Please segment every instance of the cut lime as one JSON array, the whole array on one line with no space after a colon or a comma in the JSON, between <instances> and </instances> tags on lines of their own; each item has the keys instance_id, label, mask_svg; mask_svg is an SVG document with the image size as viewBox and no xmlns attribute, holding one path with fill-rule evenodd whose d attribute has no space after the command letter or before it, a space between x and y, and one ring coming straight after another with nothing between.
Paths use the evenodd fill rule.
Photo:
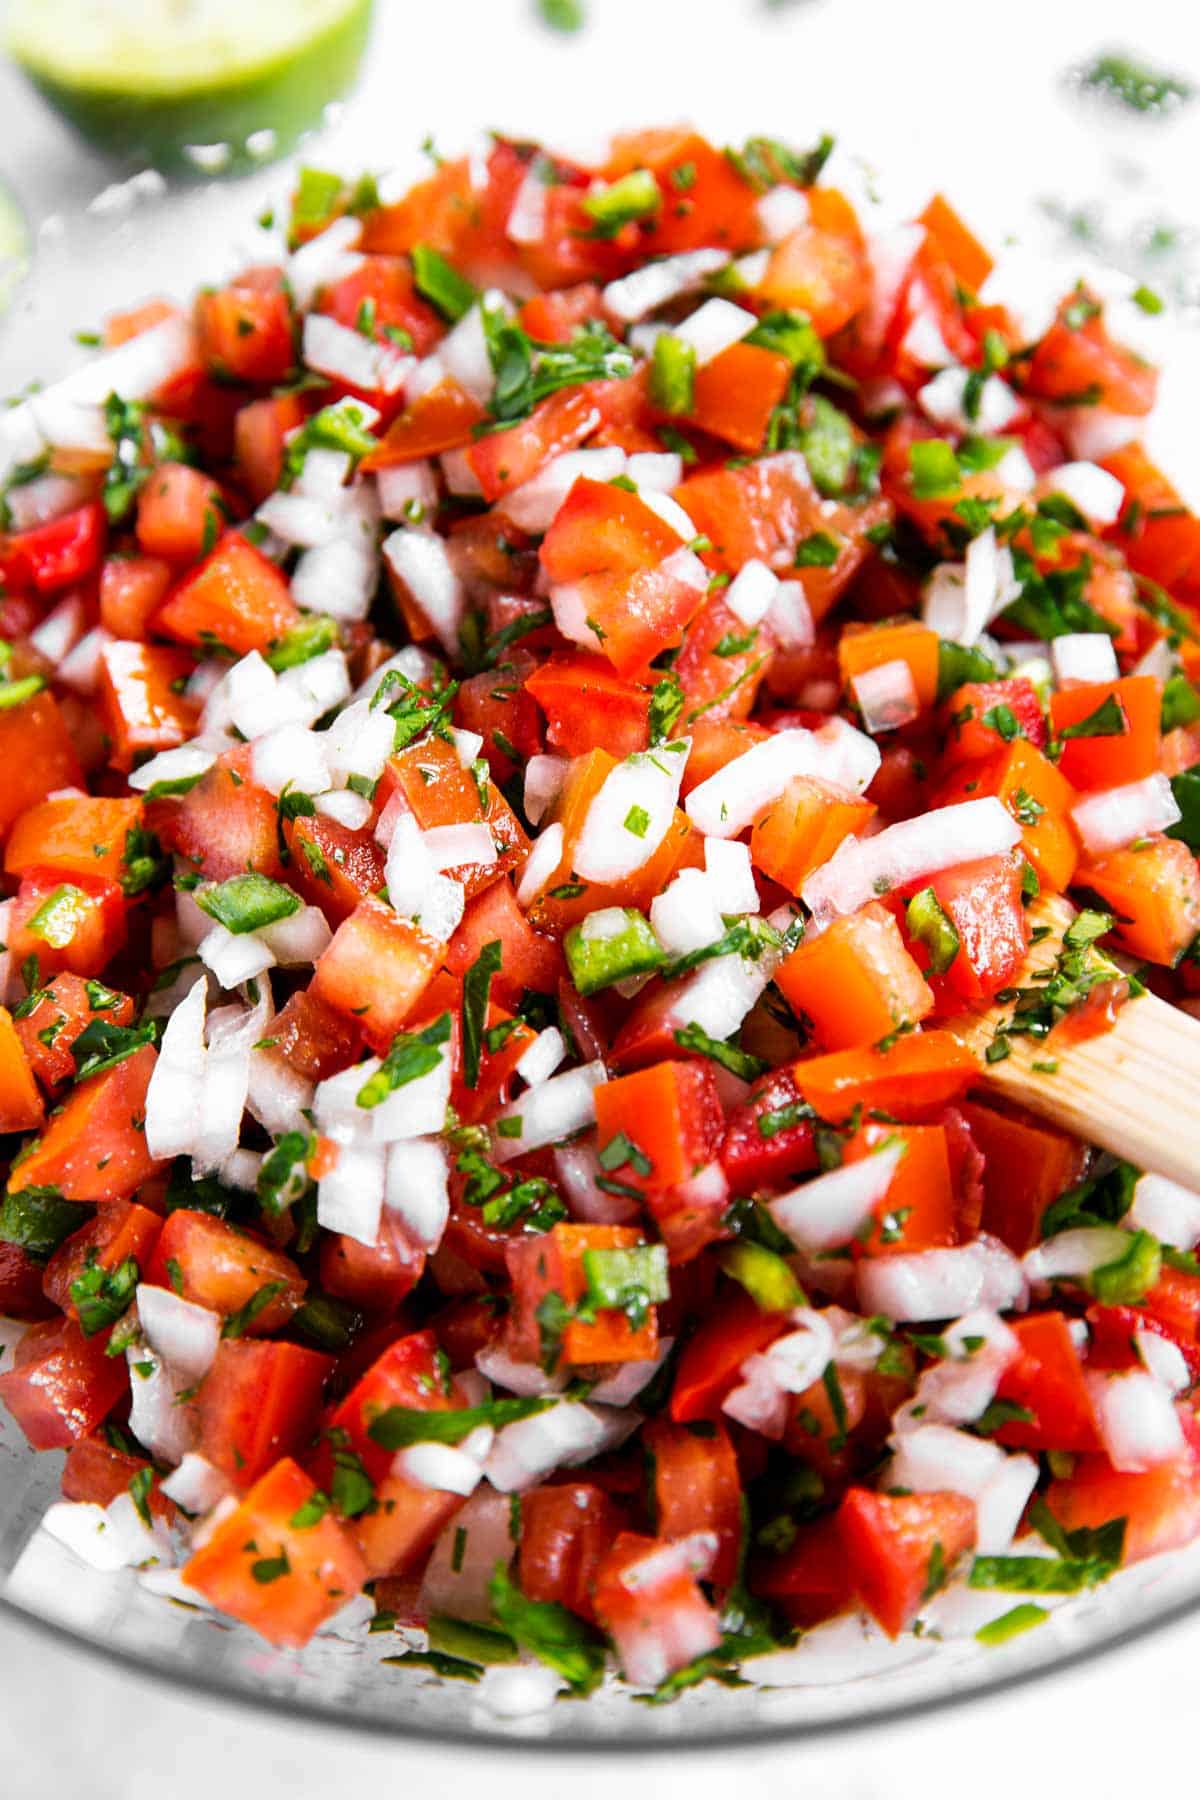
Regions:
<instances>
[{"instance_id":1,"label":"cut lime","mask_svg":"<svg viewBox=\"0 0 1200 1800\"><path fill-rule=\"evenodd\" d=\"M7 310L18 285L29 269L31 250L30 232L25 217L17 201L7 186L0 182L0 314Z\"/></svg>"},{"instance_id":2,"label":"cut lime","mask_svg":"<svg viewBox=\"0 0 1200 1800\"><path fill-rule=\"evenodd\" d=\"M100 149L165 168L204 174L245 168L284 153L354 81L368 37L373 0L14 0L8 21L8 48L35 86L75 129Z\"/></svg>"}]
</instances>

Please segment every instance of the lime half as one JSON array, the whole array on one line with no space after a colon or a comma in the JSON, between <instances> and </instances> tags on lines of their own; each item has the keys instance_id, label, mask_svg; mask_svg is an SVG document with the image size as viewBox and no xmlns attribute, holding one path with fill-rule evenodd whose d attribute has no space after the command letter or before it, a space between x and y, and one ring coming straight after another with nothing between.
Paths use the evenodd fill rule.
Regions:
<instances>
[{"instance_id":1,"label":"lime half","mask_svg":"<svg viewBox=\"0 0 1200 1800\"><path fill-rule=\"evenodd\" d=\"M203 174L243 169L285 153L321 115L323 108L353 85L367 40L373 0L12 0L7 33L9 51L44 96L78 132L100 149L162 168Z\"/></svg>"}]
</instances>

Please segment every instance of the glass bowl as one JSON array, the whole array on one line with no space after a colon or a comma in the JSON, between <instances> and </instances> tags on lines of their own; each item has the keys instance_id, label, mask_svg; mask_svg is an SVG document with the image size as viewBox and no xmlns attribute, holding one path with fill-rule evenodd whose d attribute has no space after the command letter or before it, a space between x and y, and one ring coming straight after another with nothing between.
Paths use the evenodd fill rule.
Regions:
<instances>
[{"instance_id":1,"label":"glass bowl","mask_svg":"<svg viewBox=\"0 0 1200 1800\"><path fill-rule=\"evenodd\" d=\"M298 158L343 168L419 174L424 137L457 150L488 125L580 150L617 128L689 117L721 142L763 131L802 146L831 129L842 147L830 177L851 189L872 222L911 215L940 187L989 243L1035 274L1045 297L1099 264L1152 287L1168 301L1145 346L1168 371L1150 445L1192 499L1200 497L1200 471L1188 462L1189 404L1200 370L1200 241L1193 189L1200 101L1139 113L1100 97L1077 76L1102 50L1123 49L1168 70L1200 75L1200 43L1171 0L1141 0L1135 27L1123 6L1068 0L1036 9L1019 5L985 43L964 35L956 0L774 0L589 0L587 28L568 36L542 26L533 0L445 0L421 10L382 0L361 91L331 111ZM460 1742L642 1750L845 1731L1045 1676L1171 1623L1200 1603L1200 1548L1158 1558L1058 1607L1039 1628L996 1648L977 1643L969 1620L932 1607L924 1629L893 1644L853 1620L809 1634L787 1660L758 1664L763 1686L703 1685L657 1708L610 1683L589 1699L528 1713L489 1676L476 1688L395 1661L403 1642L346 1620L299 1653L274 1651L247 1630L181 1604L160 1577L93 1571L38 1526L57 1490L62 1457L31 1454L14 1423L0 1415L0 1605L11 1617L178 1686L355 1730ZM30 227L31 262L0 329L0 392L59 375L83 355L72 334L94 330L105 314L159 292L181 297L248 260L258 216L288 191L287 164L237 179L171 188L155 172L111 168L84 151L9 68L0 68L7 145L22 149L0 166Z\"/></svg>"}]
</instances>

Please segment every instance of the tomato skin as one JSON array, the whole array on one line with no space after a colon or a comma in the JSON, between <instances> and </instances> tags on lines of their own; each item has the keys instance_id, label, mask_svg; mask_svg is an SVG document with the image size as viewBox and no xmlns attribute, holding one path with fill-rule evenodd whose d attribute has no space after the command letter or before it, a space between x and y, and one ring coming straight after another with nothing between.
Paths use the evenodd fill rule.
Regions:
<instances>
[{"instance_id":1,"label":"tomato skin","mask_svg":"<svg viewBox=\"0 0 1200 1800\"><path fill-rule=\"evenodd\" d=\"M138 496L136 529L139 546L149 556L160 557L170 562L190 563L199 559L204 552L206 537L218 530L223 516L223 501L219 486L200 471L180 463L163 463L154 470Z\"/></svg>"},{"instance_id":2,"label":"tomato skin","mask_svg":"<svg viewBox=\"0 0 1200 1800\"><path fill-rule=\"evenodd\" d=\"M662 202L649 225L643 227L639 255L670 254L712 244L732 250L756 248L762 241L762 228L757 214L756 193L724 155L693 130L683 127L620 134L614 138L606 178L615 179L636 168L649 168L659 186Z\"/></svg>"},{"instance_id":3,"label":"tomato skin","mask_svg":"<svg viewBox=\"0 0 1200 1800\"><path fill-rule=\"evenodd\" d=\"M66 1198L82 1202L103 1202L126 1199L164 1166L149 1155L139 1121L144 1120L146 1093L157 1058L155 1047L147 1044L107 1071L102 1071L75 1086L30 1152L10 1175L9 1188L12 1192L35 1186L56 1186Z\"/></svg>"},{"instance_id":4,"label":"tomato skin","mask_svg":"<svg viewBox=\"0 0 1200 1800\"><path fill-rule=\"evenodd\" d=\"M869 1122L861 1125L846 1142L843 1154L845 1164L859 1161L898 1139L904 1146L904 1154L883 1197L871 1209L876 1224L869 1237L854 1242L851 1249L856 1256L884 1256L951 1245L957 1240L955 1196L951 1184L945 1132L941 1125L897 1125Z\"/></svg>"},{"instance_id":5,"label":"tomato skin","mask_svg":"<svg viewBox=\"0 0 1200 1800\"><path fill-rule=\"evenodd\" d=\"M642 1565L647 1572L661 1561L655 1553L669 1549L665 1541L621 1531L595 1574L594 1595L596 1617L612 1637L627 1678L639 1685L653 1685L720 1643L721 1629L716 1612L705 1599L695 1575L682 1565L669 1566L653 1578L632 1579L635 1566Z\"/></svg>"},{"instance_id":6,"label":"tomato skin","mask_svg":"<svg viewBox=\"0 0 1200 1800\"><path fill-rule=\"evenodd\" d=\"M770 307L804 310L821 336L828 338L848 323L864 304L869 294L870 270L865 241L851 205L835 189L809 189L809 218L773 250L765 275L756 288L756 296Z\"/></svg>"},{"instance_id":7,"label":"tomato skin","mask_svg":"<svg viewBox=\"0 0 1200 1800\"><path fill-rule=\"evenodd\" d=\"M1062 775L1074 788L1089 791L1140 780L1157 768L1160 739L1161 689L1155 676L1130 675L1111 682L1081 683L1057 691L1051 698L1051 722L1059 737L1115 700L1123 728L1113 735L1070 737L1064 743L1059 765Z\"/></svg>"},{"instance_id":8,"label":"tomato skin","mask_svg":"<svg viewBox=\"0 0 1200 1800\"><path fill-rule=\"evenodd\" d=\"M425 1266L425 1253L410 1242L398 1220L385 1209L381 1222L379 1240L371 1247L343 1234L326 1234L320 1250L321 1285L325 1291L355 1303L369 1313L392 1314L419 1281Z\"/></svg>"},{"instance_id":9,"label":"tomato skin","mask_svg":"<svg viewBox=\"0 0 1200 1800\"><path fill-rule=\"evenodd\" d=\"M477 732L484 739L483 750L492 781L498 785L507 781L524 761L543 750L542 720L533 697L522 684L529 670L537 666L531 656L513 655L512 668L499 678L489 671L465 678L460 687L455 706L456 721L463 728ZM520 760L514 761L508 745Z\"/></svg>"},{"instance_id":10,"label":"tomato skin","mask_svg":"<svg viewBox=\"0 0 1200 1800\"><path fill-rule=\"evenodd\" d=\"M369 829L353 830L335 820L319 814L313 817L302 816L284 823L284 836L291 858L288 873L289 882L312 905L318 906L334 927L350 916L359 902L384 886L385 855Z\"/></svg>"},{"instance_id":11,"label":"tomato skin","mask_svg":"<svg viewBox=\"0 0 1200 1800\"><path fill-rule=\"evenodd\" d=\"M811 1018L823 1047L832 1051L876 1043L890 1036L900 1026L917 1022L933 1010L934 998L904 942L891 914L874 901L856 913L838 919L817 938L802 943L782 961L775 978L790 1006Z\"/></svg>"},{"instance_id":12,"label":"tomato skin","mask_svg":"<svg viewBox=\"0 0 1200 1800\"><path fill-rule=\"evenodd\" d=\"M511 1007L520 1002L524 992L552 993L565 966L559 946L550 938L535 931L517 904L511 881L504 879L489 886L468 904L461 923L445 950L445 967L460 977L475 961L486 943L499 940L503 962L493 981L492 993L501 1004Z\"/></svg>"},{"instance_id":13,"label":"tomato skin","mask_svg":"<svg viewBox=\"0 0 1200 1800\"><path fill-rule=\"evenodd\" d=\"M521 1526L518 1556L518 1574L521 1590L529 1600L559 1603L593 1623L595 1619L592 1591L599 1564L623 1523L621 1510L602 1489L586 1481L566 1481L533 1489L521 1497Z\"/></svg>"},{"instance_id":14,"label":"tomato skin","mask_svg":"<svg viewBox=\"0 0 1200 1800\"><path fill-rule=\"evenodd\" d=\"M173 1504L161 1496L160 1478L146 1459L126 1453L109 1444L103 1435L97 1434L77 1440L66 1453L61 1482L63 1499L86 1502L106 1507L123 1493L129 1493L131 1481L144 1470L151 1470L152 1480L146 1497L152 1517L168 1523L176 1516Z\"/></svg>"},{"instance_id":15,"label":"tomato skin","mask_svg":"<svg viewBox=\"0 0 1200 1800\"><path fill-rule=\"evenodd\" d=\"M587 1286L582 1261L587 1250L632 1249L644 1240L639 1230L631 1227L583 1224L556 1224L549 1233L510 1238L504 1256L512 1288L512 1306L506 1322L505 1348L515 1359L536 1361L542 1352L542 1327L538 1309L549 1294L557 1294L570 1309L583 1297ZM656 1307L651 1305L645 1322L636 1329L622 1311L599 1307L590 1323L572 1318L561 1334L561 1353L564 1364L642 1362L655 1356L658 1339Z\"/></svg>"},{"instance_id":16,"label":"tomato skin","mask_svg":"<svg viewBox=\"0 0 1200 1800\"><path fill-rule=\"evenodd\" d=\"M365 305L372 315L371 335L376 342L390 343L387 327L406 332L412 341L412 352L424 357L445 334L445 327L434 309L417 294L409 264L401 256L367 254L353 272L324 289L317 309L350 329L361 330Z\"/></svg>"},{"instance_id":17,"label":"tomato skin","mask_svg":"<svg viewBox=\"0 0 1200 1800\"><path fill-rule=\"evenodd\" d=\"M600 656L583 653L569 656L553 655L526 676L524 688L545 715L547 739L552 749L566 756L580 755L599 748L623 757L646 748L649 742L649 695L642 686L617 674L608 660Z\"/></svg>"},{"instance_id":18,"label":"tomato skin","mask_svg":"<svg viewBox=\"0 0 1200 1800\"><path fill-rule=\"evenodd\" d=\"M55 871L37 868L24 874L9 915L8 947L19 967L31 956L37 957L39 971L48 975L65 969L84 977L98 976L126 941L126 903L120 887L113 882L78 875L66 881ZM55 908L54 935L66 940L52 943L43 934L42 908L49 904Z\"/></svg>"},{"instance_id":19,"label":"tomato skin","mask_svg":"<svg viewBox=\"0 0 1200 1800\"><path fill-rule=\"evenodd\" d=\"M376 449L363 459L361 469L370 472L441 454L471 444L474 427L485 419L482 406L455 381L449 378L418 398L390 424Z\"/></svg>"},{"instance_id":20,"label":"tomato skin","mask_svg":"<svg viewBox=\"0 0 1200 1800\"><path fill-rule=\"evenodd\" d=\"M86 1339L73 1320L59 1318L31 1326L18 1345L12 1370L0 1376L0 1402L5 1404L35 1450L65 1448L92 1433L128 1389L128 1374L124 1359L107 1357L105 1335Z\"/></svg>"},{"instance_id":21,"label":"tomato skin","mask_svg":"<svg viewBox=\"0 0 1200 1800\"><path fill-rule=\"evenodd\" d=\"M17 591L31 589L39 594L51 594L86 580L102 562L107 536L107 518L102 504L93 501L40 525L0 538L0 576L7 588Z\"/></svg>"},{"instance_id":22,"label":"tomato skin","mask_svg":"<svg viewBox=\"0 0 1200 1800\"><path fill-rule=\"evenodd\" d=\"M300 1305L308 1284L290 1257L211 1214L180 1208L168 1215L145 1277L155 1285L172 1288L186 1299L229 1317L247 1305L266 1284L282 1283L281 1290L245 1325L245 1336L262 1337L283 1327Z\"/></svg>"},{"instance_id":23,"label":"tomato skin","mask_svg":"<svg viewBox=\"0 0 1200 1800\"><path fill-rule=\"evenodd\" d=\"M525 420L477 439L466 453L468 463L478 479L485 498L492 503L527 482L554 457L578 447L600 423L601 415L588 383L577 387L565 388L541 402Z\"/></svg>"},{"instance_id":24,"label":"tomato skin","mask_svg":"<svg viewBox=\"0 0 1200 1800\"><path fill-rule=\"evenodd\" d=\"M0 1132L26 1131L40 1126L44 1117L44 1105L35 1078L35 1073L21 1034L7 1009L0 1006Z\"/></svg>"},{"instance_id":25,"label":"tomato skin","mask_svg":"<svg viewBox=\"0 0 1200 1800\"><path fill-rule=\"evenodd\" d=\"M1152 411L1158 384L1157 371L1110 338L1099 308L1080 325L1071 324L1072 307L1079 305L1075 296L1069 296L1062 304L1056 321L1038 342L1025 374L1026 392L1065 405L1080 403L1081 395L1115 413L1138 416Z\"/></svg>"},{"instance_id":26,"label":"tomato skin","mask_svg":"<svg viewBox=\"0 0 1200 1800\"><path fill-rule=\"evenodd\" d=\"M1155 835L1123 849L1081 864L1076 880L1103 896L1117 920L1112 937L1117 947L1133 957L1172 967L1200 929L1200 870L1186 843Z\"/></svg>"},{"instance_id":27,"label":"tomato skin","mask_svg":"<svg viewBox=\"0 0 1200 1800\"><path fill-rule=\"evenodd\" d=\"M761 449L774 408L782 402L791 379L792 367L789 358L769 349L748 343L734 343L695 371L694 398L688 420L743 453L754 454Z\"/></svg>"},{"instance_id":28,"label":"tomato skin","mask_svg":"<svg viewBox=\"0 0 1200 1800\"><path fill-rule=\"evenodd\" d=\"M81 795L43 801L20 816L8 841L4 859L5 872L19 877L35 869L55 871L65 877L100 877L109 882L120 882L124 871L125 837L142 822L143 808L140 798L114 799Z\"/></svg>"},{"instance_id":29,"label":"tomato skin","mask_svg":"<svg viewBox=\"0 0 1200 1800\"><path fill-rule=\"evenodd\" d=\"M855 1487L845 1493L837 1515L838 1526L857 1596L891 1638L897 1637L916 1616L928 1587L935 1547L941 1545L941 1566L949 1570L975 1540L975 1508L972 1501L952 1492L890 1496Z\"/></svg>"},{"instance_id":30,"label":"tomato skin","mask_svg":"<svg viewBox=\"0 0 1200 1800\"><path fill-rule=\"evenodd\" d=\"M251 1487L282 1456L301 1455L316 1432L323 1386L334 1366L333 1358L293 1344L265 1342L247 1337L223 1340L198 1392L199 1432L198 1451L239 1489Z\"/></svg>"},{"instance_id":31,"label":"tomato skin","mask_svg":"<svg viewBox=\"0 0 1200 1800\"><path fill-rule=\"evenodd\" d=\"M314 1524L296 1525L293 1521L316 1493L316 1486L289 1457L276 1462L184 1565L181 1578L218 1608L251 1626L270 1642L283 1647L301 1647L324 1621L360 1590L368 1574L349 1532L328 1511ZM282 1562L284 1570L268 1582L254 1576L256 1564Z\"/></svg>"},{"instance_id":32,"label":"tomato skin","mask_svg":"<svg viewBox=\"0 0 1200 1800\"><path fill-rule=\"evenodd\" d=\"M836 1515L828 1516L800 1529L792 1546L777 1557L756 1559L751 1566L751 1583L753 1591L766 1597L796 1626L813 1626L850 1609L855 1600L854 1586Z\"/></svg>"},{"instance_id":33,"label":"tomato skin","mask_svg":"<svg viewBox=\"0 0 1200 1800\"><path fill-rule=\"evenodd\" d=\"M302 397L296 394L284 394L252 401L238 410L234 424L234 449L238 479L253 502L259 504L278 488L283 474L285 441L289 433L299 428L304 422L305 409Z\"/></svg>"},{"instance_id":34,"label":"tomato skin","mask_svg":"<svg viewBox=\"0 0 1200 1800\"><path fill-rule=\"evenodd\" d=\"M1117 1472L1107 1457L1099 1454L1080 1456L1070 1477L1052 1480L1044 1496L1049 1509L1065 1529L1095 1528L1118 1516L1126 1520L1123 1561L1130 1564L1190 1542L1200 1531L1200 1478L1195 1451L1190 1444L1177 1458L1141 1473Z\"/></svg>"}]
</instances>

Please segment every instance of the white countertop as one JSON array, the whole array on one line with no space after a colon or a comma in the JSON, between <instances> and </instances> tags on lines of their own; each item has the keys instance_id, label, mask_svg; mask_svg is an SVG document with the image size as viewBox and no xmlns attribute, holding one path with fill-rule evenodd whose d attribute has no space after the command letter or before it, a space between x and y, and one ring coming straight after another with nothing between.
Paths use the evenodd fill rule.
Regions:
<instances>
[{"instance_id":1,"label":"white countertop","mask_svg":"<svg viewBox=\"0 0 1200 1800\"><path fill-rule=\"evenodd\" d=\"M1200 1618L1064 1676L919 1720L793 1748L669 1753L632 1760L595 1754L583 1760L522 1750L473 1752L373 1739L264 1719L246 1710L195 1702L0 1621L0 1791L6 1800L122 1800L160 1792L169 1800L212 1800L214 1794L268 1800L339 1795L411 1800L462 1800L467 1781L486 1783L487 1800L612 1800L614 1784L651 1783L654 1800L723 1800L733 1782L739 1800L782 1800L782 1796L818 1794L821 1800L907 1800L907 1796L944 1795L969 1782L970 1800L1009 1800L1023 1792L1033 1799L1082 1787L1090 1800L1126 1800L1155 1776L1194 1765L1200 1645Z\"/></svg>"}]
</instances>

